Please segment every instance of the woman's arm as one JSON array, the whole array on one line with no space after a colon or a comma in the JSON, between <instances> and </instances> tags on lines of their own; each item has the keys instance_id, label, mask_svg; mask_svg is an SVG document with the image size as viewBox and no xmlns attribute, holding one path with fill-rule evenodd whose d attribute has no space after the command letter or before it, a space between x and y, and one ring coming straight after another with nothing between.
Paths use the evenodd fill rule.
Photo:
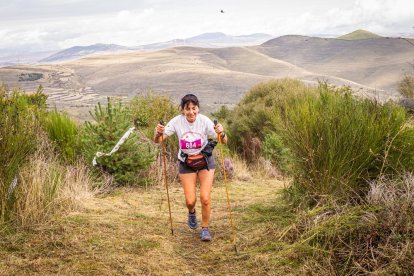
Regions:
<instances>
[{"instance_id":1,"label":"woman's arm","mask_svg":"<svg viewBox=\"0 0 414 276\"><path fill-rule=\"evenodd\" d=\"M164 125L160 124L158 124L155 129L154 133L154 137L153 141L156 143L159 143L167 138L168 136L165 134L164 133L165 128Z\"/></svg>"},{"instance_id":2,"label":"woman's arm","mask_svg":"<svg viewBox=\"0 0 414 276\"><path fill-rule=\"evenodd\" d=\"M223 126L219 123L217 123L214 128L215 132L219 135L220 135L220 139L223 144L227 144L228 140L228 138L224 131L224 130Z\"/></svg>"}]
</instances>

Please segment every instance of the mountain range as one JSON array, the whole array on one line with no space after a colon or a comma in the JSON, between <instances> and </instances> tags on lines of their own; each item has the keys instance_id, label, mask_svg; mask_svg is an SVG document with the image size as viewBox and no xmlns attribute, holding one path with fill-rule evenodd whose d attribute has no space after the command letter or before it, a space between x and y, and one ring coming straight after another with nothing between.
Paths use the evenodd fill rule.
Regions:
<instances>
[{"instance_id":1,"label":"mountain range","mask_svg":"<svg viewBox=\"0 0 414 276\"><path fill-rule=\"evenodd\" d=\"M319 81L327 81L334 85L350 85L358 95L374 97L380 100L399 99L397 84L404 74L412 73L412 65L414 54L414 40L405 38L379 37L374 34L369 36L364 32L364 39L360 38L361 33L357 32L345 38L326 38L291 35L274 38L259 44L247 46L209 48L189 46L181 46L154 51L130 50L113 53L96 54L69 61L38 65L23 65L0 68L0 78L10 86L18 86L28 91L35 91L38 85L42 85L49 96L49 104L68 111L82 119L87 119L87 111L99 101L104 102L107 96L114 96L125 99L152 89L156 93L169 96L176 101L184 94L190 91L198 95L202 105L202 110L213 111L223 105L234 105L255 84L272 79L288 77L298 79L313 85ZM201 38L207 42L211 37L206 35ZM37 80L28 76L40 76ZM115 51L120 50L115 45Z\"/></svg>"},{"instance_id":2,"label":"mountain range","mask_svg":"<svg viewBox=\"0 0 414 276\"><path fill-rule=\"evenodd\" d=\"M6 66L24 64L58 63L59 62L73 60L91 55L102 54L109 54L122 52L143 51L152 51L181 46L189 46L213 48L222 47L237 46L256 45L264 42L272 38L272 36L264 33L257 33L248 35L234 36L218 32L207 33L183 39L175 39L168 41L154 43L128 47L114 44L104 44L100 43L84 46L76 46L58 51L38 52L33 52L22 50L18 51L14 50L0 50L0 66Z\"/></svg>"}]
</instances>

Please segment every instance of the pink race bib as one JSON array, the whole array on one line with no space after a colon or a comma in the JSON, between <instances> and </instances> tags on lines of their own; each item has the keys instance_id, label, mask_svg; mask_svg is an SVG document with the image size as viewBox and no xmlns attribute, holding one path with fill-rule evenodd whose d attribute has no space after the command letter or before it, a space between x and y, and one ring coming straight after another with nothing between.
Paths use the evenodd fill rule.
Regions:
<instances>
[{"instance_id":1,"label":"pink race bib","mask_svg":"<svg viewBox=\"0 0 414 276\"><path fill-rule=\"evenodd\" d=\"M182 139L180 141L180 148L183 149L200 149L202 146L201 138L190 142Z\"/></svg>"}]
</instances>

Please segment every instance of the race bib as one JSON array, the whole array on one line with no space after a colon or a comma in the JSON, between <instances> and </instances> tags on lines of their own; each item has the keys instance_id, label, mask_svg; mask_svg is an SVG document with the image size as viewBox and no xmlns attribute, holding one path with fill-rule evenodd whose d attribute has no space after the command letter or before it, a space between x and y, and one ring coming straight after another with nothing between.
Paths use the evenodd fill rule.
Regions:
<instances>
[{"instance_id":1,"label":"race bib","mask_svg":"<svg viewBox=\"0 0 414 276\"><path fill-rule=\"evenodd\" d=\"M184 139L180 140L180 148L183 149L200 149L202 146L201 138L194 141L192 141L182 140Z\"/></svg>"},{"instance_id":2,"label":"race bib","mask_svg":"<svg viewBox=\"0 0 414 276\"><path fill-rule=\"evenodd\" d=\"M199 153L202 148L204 144L204 140L202 135L199 133L190 131L183 134L179 142L180 146L180 148L184 153L193 155Z\"/></svg>"}]
</instances>

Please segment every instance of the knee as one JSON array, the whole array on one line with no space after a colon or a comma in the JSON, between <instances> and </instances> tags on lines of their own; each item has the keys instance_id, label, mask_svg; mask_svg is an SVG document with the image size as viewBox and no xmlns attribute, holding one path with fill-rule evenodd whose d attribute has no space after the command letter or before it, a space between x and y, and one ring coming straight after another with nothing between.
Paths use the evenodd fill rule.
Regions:
<instances>
[{"instance_id":1,"label":"knee","mask_svg":"<svg viewBox=\"0 0 414 276\"><path fill-rule=\"evenodd\" d=\"M194 198L191 199L187 198L186 199L186 205L189 207L194 207L196 203L196 199Z\"/></svg>"},{"instance_id":2,"label":"knee","mask_svg":"<svg viewBox=\"0 0 414 276\"><path fill-rule=\"evenodd\" d=\"M200 201L202 205L209 205L211 201L211 199L210 195L201 195L200 197Z\"/></svg>"}]
</instances>

